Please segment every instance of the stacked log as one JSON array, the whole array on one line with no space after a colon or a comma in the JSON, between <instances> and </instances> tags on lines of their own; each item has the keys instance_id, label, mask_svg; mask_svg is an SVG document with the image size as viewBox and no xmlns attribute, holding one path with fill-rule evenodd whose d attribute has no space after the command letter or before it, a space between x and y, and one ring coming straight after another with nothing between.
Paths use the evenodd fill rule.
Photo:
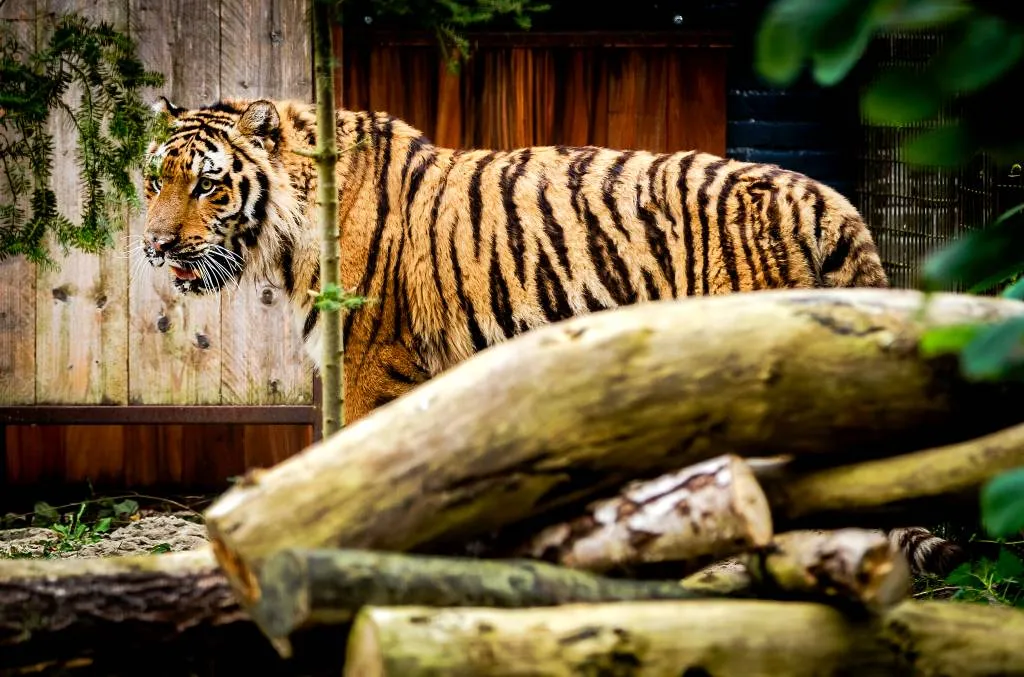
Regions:
<instances>
[{"instance_id":1,"label":"stacked log","mask_svg":"<svg viewBox=\"0 0 1024 677\"><path fill-rule=\"evenodd\" d=\"M910 569L880 529L959 516L974 509L980 487L998 472L1024 464L1024 384L967 381L952 355L921 355L918 342L926 329L1024 315L1024 302L950 294L925 298L912 291L858 289L762 292L639 305L567 320L488 349L336 434L227 491L206 513L211 551L162 561L143 590L126 586L126 562L94 564L86 584L73 563L0 566L0 666L28 667L44 655L31 628L47 627L46 642L87 625L93 607L121 613L131 625L245 626L288 665L307 665L308 674L393 675L803 675L808 674L1024 675L1024 623L1016 610L909 600ZM84 602L58 613L57 597L80 589ZM190 645L172 631L155 643L187 652ZM165 590L180 590L174 616L161 601Z\"/></svg>"}]
</instances>

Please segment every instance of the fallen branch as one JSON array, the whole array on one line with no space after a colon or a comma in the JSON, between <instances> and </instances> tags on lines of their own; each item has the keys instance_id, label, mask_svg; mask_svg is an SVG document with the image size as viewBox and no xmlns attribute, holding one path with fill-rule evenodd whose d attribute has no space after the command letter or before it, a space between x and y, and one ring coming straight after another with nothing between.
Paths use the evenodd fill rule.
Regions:
<instances>
[{"instance_id":1,"label":"fallen branch","mask_svg":"<svg viewBox=\"0 0 1024 677\"><path fill-rule=\"evenodd\" d=\"M650 481L630 483L614 498L593 502L578 518L548 528L513 553L551 561L565 566L593 571L607 571L638 564L670 561L678 565L680 572L735 553L766 545L772 537L772 519L766 498L749 467L738 456L726 455L693 465Z\"/></svg>"},{"instance_id":2,"label":"fallen branch","mask_svg":"<svg viewBox=\"0 0 1024 677\"><path fill-rule=\"evenodd\" d=\"M286 550L269 557L259 576L260 598L251 608L252 617L283 656L292 655L287 637L298 630L317 625L349 623L363 605L426 605L438 607L484 606L502 608L548 606L567 603L653 599L689 599L711 596L690 591L673 581L639 581L605 578L541 562L476 560L467 558L418 556L353 550Z\"/></svg>"},{"instance_id":3,"label":"fallen branch","mask_svg":"<svg viewBox=\"0 0 1024 677\"><path fill-rule=\"evenodd\" d=\"M192 552L91 559L41 560L21 559L0 561L0 674L38 673L45 666L96 670L96 674L116 674L116 668L137 659L136 668L148 664L186 668L244 653L244 660L224 661L224 667L241 665L271 667L277 657L237 603L209 548ZM123 646L133 645L146 654L144 662Z\"/></svg>"},{"instance_id":4,"label":"fallen branch","mask_svg":"<svg viewBox=\"0 0 1024 677\"><path fill-rule=\"evenodd\" d=\"M827 528L855 524L877 526L902 526L924 520L924 524L933 524L951 518L964 518L964 511L977 510L978 494L982 485L995 475L1024 464L1024 424L1014 426L967 441L892 457L821 469L800 469L797 464L783 460L751 464L768 498L777 527L788 529L809 526ZM1013 407L1012 401L994 406Z\"/></svg>"},{"instance_id":5,"label":"fallen branch","mask_svg":"<svg viewBox=\"0 0 1024 677\"><path fill-rule=\"evenodd\" d=\"M954 358L922 359L916 345L924 327L1024 314L1024 304L1004 299L950 294L935 295L923 313L921 293L900 290L832 289L771 291L643 304L579 317L533 331L479 353L342 431L225 493L205 514L218 560L245 605L260 597L253 572L268 554L288 547L335 547L434 552L503 527L606 496L629 481L651 477L717 456L724 450L740 455L889 455L974 437L1024 420L1024 412L1007 404L1024 393L1022 384L971 383L961 378Z\"/></svg>"},{"instance_id":6,"label":"fallen branch","mask_svg":"<svg viewBox=\"0 0 1024 677\"><path fill-rule=\"evenodd\" d=\"M514 677L530 675L625 674L644 676L713 675L717 677L796 677L839 674L987 677L1024 674L1024 614L1007 608L906 601L875 622L851 620L832 607L812 603L733 600L568 605L556 608L505 610L483 609L437 609L422 607L365 608L357 617L349 641L345 675L368 677L419 677L429 675L465 675Z\"/></svg>"}]
</instances>

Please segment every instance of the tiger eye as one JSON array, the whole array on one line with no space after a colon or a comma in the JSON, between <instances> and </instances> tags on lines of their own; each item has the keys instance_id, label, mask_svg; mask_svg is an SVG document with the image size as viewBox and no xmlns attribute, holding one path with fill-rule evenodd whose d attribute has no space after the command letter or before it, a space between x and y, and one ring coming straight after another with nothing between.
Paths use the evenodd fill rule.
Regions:
<instances>
[{"instance_id":1,"label":"tiger eye","mask_svg":"<svg viewBox=\"0 0 1024 677\"><path fill-rule=\"evenodd\" d=\"M207 178L205 178L200 181L199 187L202 193L209 192L214 186L214 182Z\"/></svg>"}]
</instances>

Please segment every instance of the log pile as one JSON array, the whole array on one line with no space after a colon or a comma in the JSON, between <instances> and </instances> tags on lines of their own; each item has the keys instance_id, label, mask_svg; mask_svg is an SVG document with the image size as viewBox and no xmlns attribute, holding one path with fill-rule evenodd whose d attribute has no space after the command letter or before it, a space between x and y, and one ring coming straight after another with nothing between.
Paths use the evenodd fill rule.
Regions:
<instances>
[{"instance_id":1,"label":"log pile","mask_svg":"<svg viewBox=\"0 0 1024 677\"><path fill-rule=\"evenodd\" d=\"M910 599L911 570L881 529L969 516L986 479L1024 463L1024 386L966 381L952 355L922 356L917 345L926 328L1024 315L1024 302L950 294L933 296L898 290L787 290L654 303L598 313L542 328L483 352L318 444L228 490L206 513L210 550L143 561L0 563L0 674L45 673L48 660L75 674L103 662L105 674L133 674L95 642L97 618L145 646L149 675L176 656L203 653L220 636L222 652L279 674L418 675L965 675L1024 675L1024 618L1018 610Z\"/></svg>"}]
</instances>

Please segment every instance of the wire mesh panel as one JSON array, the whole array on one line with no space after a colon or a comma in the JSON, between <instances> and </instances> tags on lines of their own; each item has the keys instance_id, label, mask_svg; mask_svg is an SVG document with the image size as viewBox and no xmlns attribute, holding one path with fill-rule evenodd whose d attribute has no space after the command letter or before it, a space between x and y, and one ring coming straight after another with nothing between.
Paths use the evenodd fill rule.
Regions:
<instances>
[{"instance_id":1,"label":"wire mesh panel","mask_svg":"<svg viewBox=\"0 0 1024 677\"><path fill-rule=\"evenodd\" d=\"M907 288L916 287L919 269L928 253L957 235L961 228L959 190L960 171L910 165L899 158L901 144L935 123L893 126L872 124L862 119L861 134L860 175L858 185L859 208L870 227L879 248L885 269L893 287ZM941 36L922 32L891 33L876 40L872 46L868 61L872 76L894 67L922 68L941 44ZM950 112L944 110L938 121L944 121Z\"/></svg>"},{"instance_id":2,"label":"wire mesh panel","mask_svg":"<svg viewBox=\"0 0 1024 677\"><path fill-rule=\"evenodd\" d=\"M887 273L894 287L912 288L917 286L920 267L931 252L970 230L983 228L1009 208L1024 201L1024 159L1006 166L980 154L964 167L952 169L911 165L898 158L903 143L927 128L952 118L957 113L955 103L941 112L937 119L929 123L894 126L872 124L862 118L858 206L874 234ZM921 68L942 45L942 35L928 32L896 32L875 39L867 59L868 83L877 74L894 67Z\"/></svg>"}]
</instances>

